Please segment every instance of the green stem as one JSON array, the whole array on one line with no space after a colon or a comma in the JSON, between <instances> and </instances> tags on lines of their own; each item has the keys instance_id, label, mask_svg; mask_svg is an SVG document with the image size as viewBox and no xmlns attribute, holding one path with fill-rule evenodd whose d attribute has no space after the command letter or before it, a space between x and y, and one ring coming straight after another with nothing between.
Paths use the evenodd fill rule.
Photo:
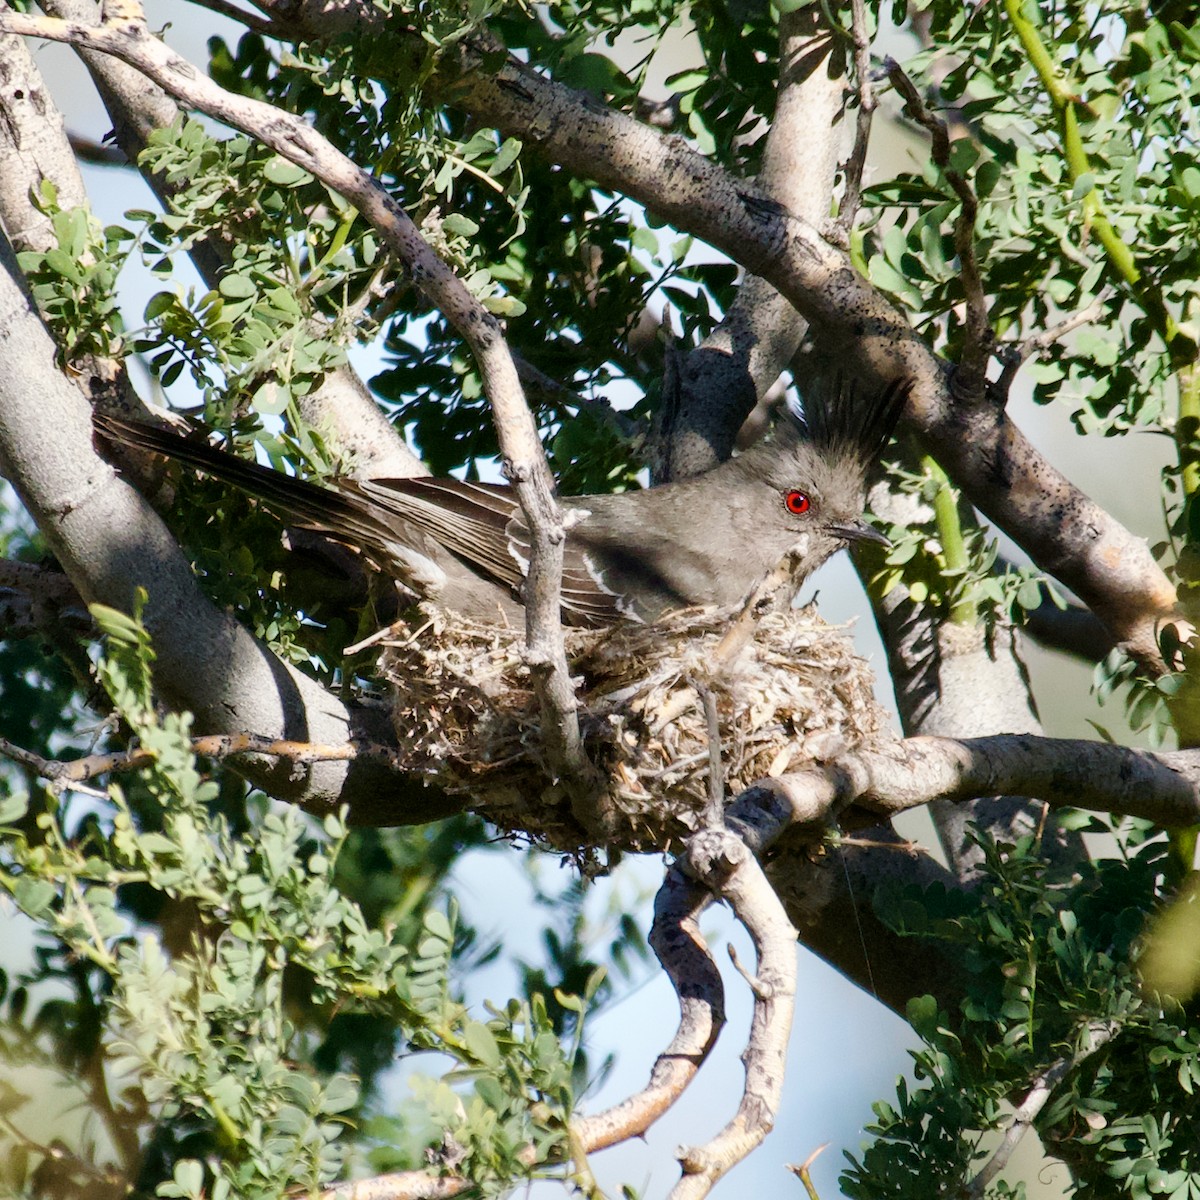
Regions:
<instances>
[{"instance_id":1,"label":"green stem","mask_svg":"<svg viewBox=\"0 0 1200 1200\"><path fill-rule=\"evenodd\" d=\"M956 581L963 578L970 564L958 503L958 495L942 468L932 457L924 456L923 466L937 484L933 502L936 529L946 567L955 572L951 578ZM961 596L952 602L948 620L956 624L969 625L975 620L974 606L970 600Z\"/></svg>"},{"instance_id":2,"label":"green stem","mask_svg":"<svg viewBox=\"0 0 1200 1200\"><path fill-rule=\"evenodd\" d=\"M1185 499L1190 499L1200 493L1200 372L1194 368L1178 371L1179 398L1178 413L1175 434L1183 488Z\"/></svg>"},{"instance_id":3,"label":"green stem","mask_svg":"<svg viewBox=\"0 0 1200 1200\"><path fill-rule=\"evenodd\" d=\"M1079 115L1081 108L1087 114L1087 106L1069 86L1065 74L1053 57L1038 27L1030 17L1022 0L1005 0L1005 9L1014 30L1045 90L1058 119L1069 177L1073 185L1092 174L1091 168L1080 130ZM1094 231L1108 261L1119 277L1134 293L1153 322L1156 330L1166 345L1176 369L1194 361L1195 349L1189 338L1180 338L1176 322L1168 311L1158 288L1146 282L1128 245L1110 222L1100 191L1093 185L1082 197L1082 208L1086 227ZM1036 15L1036 5L1030 4L1029 11Z\"/></svg>"}]
</instances>

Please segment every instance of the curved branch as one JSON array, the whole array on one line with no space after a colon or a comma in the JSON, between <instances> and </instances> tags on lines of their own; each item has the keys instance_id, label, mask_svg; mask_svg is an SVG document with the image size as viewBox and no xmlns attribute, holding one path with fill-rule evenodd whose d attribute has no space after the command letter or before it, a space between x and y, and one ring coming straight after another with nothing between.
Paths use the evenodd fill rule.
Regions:
<instances>
[{"instance_id":1,"label":"curved branch","mask_svg":"<svg viewBox=\"0 0 1200 1200\"><path fill-rule=\"evenodd\" d=\"M1037 1077L1025 1098L1014 1110L1012 1121L997 1148L987 1163L967 1185L962 1194L970 1200L984 1196L988 1185L1007 1164L1020 1141L1031 1128L1053 1093L1058 1084L1078 1066L1100 1050L1117 1034L1119 1028L1113 1023L1093 1023L1084 1030L1084 1043L1075 1054L1059 1059Z\"/></svg>"},{"instance_id":2,"label":"curved branch","mask_svg":"<svg viewBox=\"0 0 1200 1200\"><path fill-rule=\"evenodd\" d=\"M655 917L649 940L679 999L680 1021L672 1041L655 1062L645 1089L603 1112L573 1121L573 1130L588 1151L599 1150L644 1133L682 1094L714 1047L725 1021L723 984L699 929L699 918L714 899L712 892L689 878L677 863L669 870L655 900Z\"/></svg>"},{"instance_id":3,"label":"curved branch","mask_svg":"<svg viewBox=\"0 0 1200 1200\"><path fill-rule=\"evenodd\" d=\"M983 796L1006 794L1041 800L1053 807L1069 807L1144 818L1167 828L1182 828L1200 822L1200 749L1155 753L1103 742L1014 734L975 738L917 737L899 740L882 749L860 751L827 769L816 767L755 785L744 794L748 802L756 791L788 806L798 822L811 822L815 814L837 814L853 804L877 815L892 815L937 801L967 801Z\"/></svg>"},{"instance_id":4,"label":"curved branch","mask_svg":"<svg viewBox=\"0 0 1200 1200\"><path fill-rule=\"evenodd\" d=\"M711 1141L700 1147L681 1147L679 1154L683 1175L671 1193L671 1200L688 1200L706 1196L718 1180L759 1145L773 1126L783 1088L787 1047L792 1023L796 985L796 931L755 856L736 834L727 830L704 831L688 840L685 868L727 901L754 941L759 966L750 982L755 995L750 1035L743 1056L746 1077L742 1098L735 1116Z\"/></svg>"}]
</instances>

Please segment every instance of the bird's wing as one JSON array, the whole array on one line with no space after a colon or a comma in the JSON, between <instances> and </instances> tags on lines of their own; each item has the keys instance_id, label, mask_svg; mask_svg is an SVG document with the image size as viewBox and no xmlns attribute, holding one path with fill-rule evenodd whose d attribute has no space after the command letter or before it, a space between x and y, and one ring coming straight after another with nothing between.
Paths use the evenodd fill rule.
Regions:
<instances>
[{"instance_id":1,"label":"bird's wing","mask_svg":"<svg viewBox=\"0 0 1200 1200\"><path fill-rule=\"evenodd\" d=\"M505 486L435 478L404 479L342 480L341 487L362 497L372 505L409 522L427 533L445 548L507 586L517 590L525 578L523 566L512 550L508 527L520 510L515 494Z\"/></svg>"},{"instance_id":2,"label":"bird's wing","mask_svg":"<svg viewBox=\"0 0 1200 1200\"><path fill-rule=\"evenodd\" d=\"M447 549L497 581L519 592L527 575L531 551L527 526L515 492L506 485L474 483L442 478L344 481L342 486L351 488L373 503L417 525ZM571 625L602 626L634 614L625 608L622 597L605 587L587 552L573 540L568 529L564 555L562 586L562 611Z\"/></svg>"},{"instance_id":3,"label":"bird's wing","mask_svg":"<svg viewBox=\"0 0 1200 1200\"><path fill-rule=\"evenodd\" d=\"M372 554L380 564L397 569L404 546L421 553L412 543L424 533L474 569L518 595L525 579L530 553L527 528L515 493L506 486L434 478L357 480L344 478L325 488L242 459L207 444L186 439L157 427L96 413L93 421L101 436L178 458L229 482L283 510L308 528L332 535ZM626 614L621 597L605 588L584 549L572 543L569 533L564 554L562 606L566 620L575 625L604 626Z\"/></svg>"}]
</instances>

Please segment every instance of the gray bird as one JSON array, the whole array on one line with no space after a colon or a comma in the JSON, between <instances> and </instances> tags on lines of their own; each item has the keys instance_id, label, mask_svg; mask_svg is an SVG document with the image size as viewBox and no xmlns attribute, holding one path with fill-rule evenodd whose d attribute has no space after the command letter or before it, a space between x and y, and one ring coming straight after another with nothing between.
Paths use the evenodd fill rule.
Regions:
<instances>
[{"instance_id":1,"label":"gray bird","mask_svg":"<svg viewBox=\"0 0 1200 1200\"><path fill-rule=\"evenodd\" d=\"M803 419L783 417L771 438L702 475L640 491L561 499L567 525L562 590L562 617L568 625L600 627L622 620L652 621L670 611L696 605L731 605L740 601L789 552L795 555L798 582L851 541L889 542L862 519L866 473L890 437L911 388L909 380L866 394L840 382L819 386L807 397ZM335 480L327 487L315 485L153 426L96 413L95 426L101 437L180 459L259 498L308 527L363 551L386 573L447 608L482 620L518 620L529 551L527 529L515 493L510 487L437 478Z\"/></svg>"}]
</instances>

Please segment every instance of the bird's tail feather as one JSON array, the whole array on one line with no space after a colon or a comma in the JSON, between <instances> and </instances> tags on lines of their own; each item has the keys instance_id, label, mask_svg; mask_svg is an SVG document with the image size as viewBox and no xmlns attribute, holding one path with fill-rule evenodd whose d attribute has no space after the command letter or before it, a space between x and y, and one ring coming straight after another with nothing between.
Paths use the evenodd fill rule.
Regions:
<instances>
[{"instance_id":1,"label":"bird's tail feather","mask_svg":"<svg viewBox=\"0 0 1200 1200\"><path fill-rule=\"evenodd\" d=\"M150 450L187 463L258 498L298 520L298 524L323 532L386 556L396 534L374 516L370 504L355 495L320 486L240 458L201 442L180 436L153 425L125 420L99 411L93 415L93 425L99 436L110 441Z\"/></svg>"}]
</instances>

